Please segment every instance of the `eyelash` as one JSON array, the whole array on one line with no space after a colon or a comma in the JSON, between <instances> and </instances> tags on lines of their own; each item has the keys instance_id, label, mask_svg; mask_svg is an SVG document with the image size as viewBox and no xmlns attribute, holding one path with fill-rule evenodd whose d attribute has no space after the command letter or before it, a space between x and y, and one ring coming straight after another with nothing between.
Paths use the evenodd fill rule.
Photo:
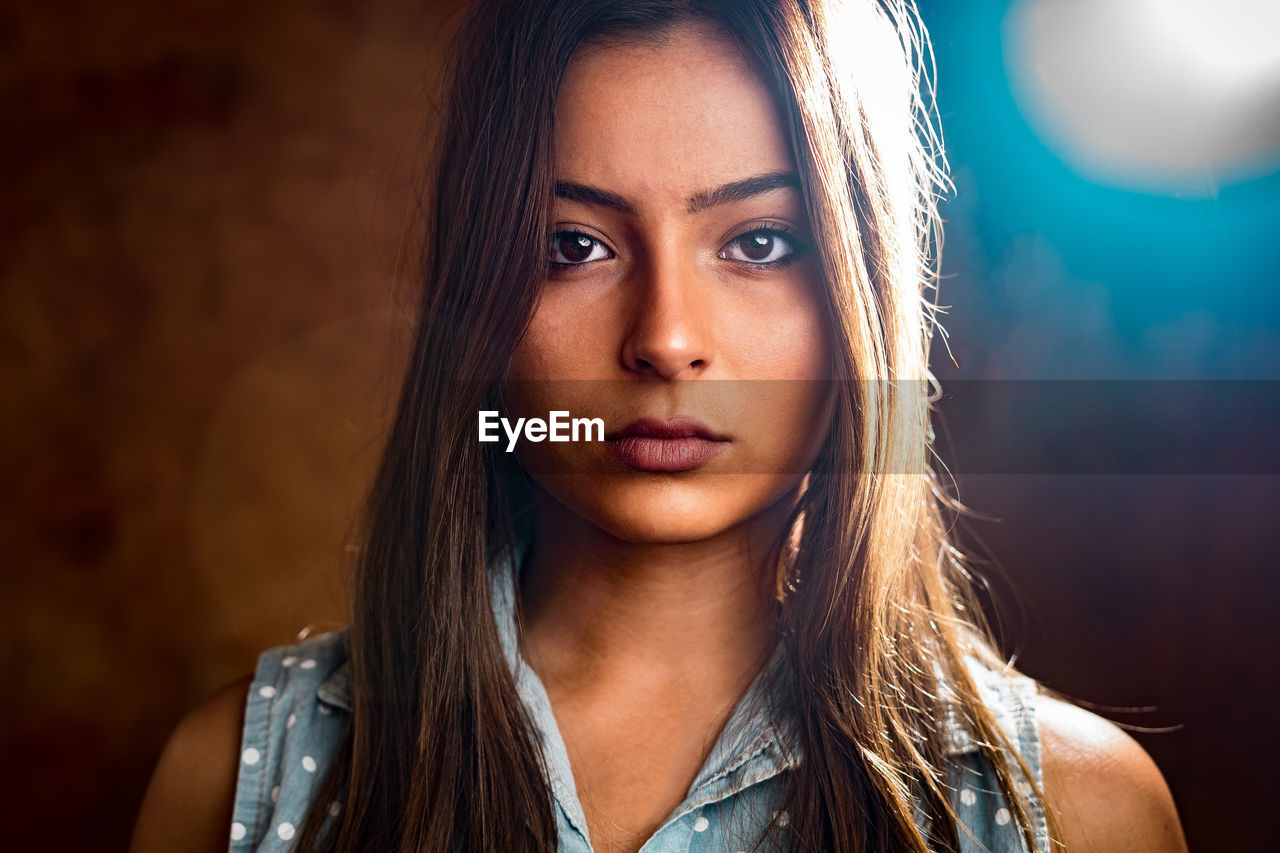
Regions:
<instances>
[{"instance_id":1,"label":"eyelash","mask_svg":"<svg viewBox=\"0 0 1280 853\"><path fill-rule=\"evenodd\" d=\"M791 265L809 250L809 246L797 236L793 230L779 223L767 222L742 233L729 240L721 251L746 238L758 235L783 238L791 247L791 252L783 257L773 261L763 262L734 261L753 270L771 270L778 269ZM583 232L570 230L563 230L552 233L550 243L552 250L557 241L567 236L582 236L603 247L603 241ZM586 261L575 263L556 262L548 260L549 267L556 270L565 270L586 265L595 261Z\"/></svg>"},{"instance_id":2,"label":"eyelash","mask_svg":"<svg viewBox=\"0 0 1280 853\"><path fill-rule=\"evenodd\" d=\"M781 237L791 248L791 252L783 257L773 261L763 262L750 262L744 261L740 263L754 270L770 270L779 269L790 265L797 261L810 248L796 234L793 230L779 223L766 222L734 237L726 244L726 248L749 237L760 235L772 237Z\"/></svg>"}]
</instances>

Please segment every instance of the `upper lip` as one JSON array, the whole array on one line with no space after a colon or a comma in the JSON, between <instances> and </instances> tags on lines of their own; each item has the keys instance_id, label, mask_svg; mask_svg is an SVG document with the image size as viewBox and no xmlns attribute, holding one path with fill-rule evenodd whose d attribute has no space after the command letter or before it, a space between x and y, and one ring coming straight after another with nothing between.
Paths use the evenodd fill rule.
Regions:
<instances>
[{"instance_id":1,"label":"upper lip","mask_svg":"<svg viewBox=\"0 0 1280 853\"><path fill-rule=\"evenodd\" d=\"M675 439L695 437L718 441L727 440L725 436L717 433L701 421L687 416L677 416L669 418L642 417L605 436L606 440L611 440L634 436L652 437L668 439Z\"/></svg>"}]
</instances>

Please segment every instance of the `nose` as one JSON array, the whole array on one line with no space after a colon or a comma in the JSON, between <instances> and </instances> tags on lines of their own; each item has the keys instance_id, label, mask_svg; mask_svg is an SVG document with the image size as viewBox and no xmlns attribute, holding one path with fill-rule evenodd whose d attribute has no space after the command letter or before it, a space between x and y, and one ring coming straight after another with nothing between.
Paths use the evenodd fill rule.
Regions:
<instances>
[{"instance_id":1,"label":"nose","mask_svg":"<svg viewBox=\"0 0 1280 853\"><path fill-rule=\"evenodd\" d=\"M654 252L636 273L637 278L630 327L623 343L622 359L627 369L640 376L672 380L692 378L705 372L713 360L713 342L708 289L694 263L681 257L673 246Z\"/></svg>"}]
</instances>

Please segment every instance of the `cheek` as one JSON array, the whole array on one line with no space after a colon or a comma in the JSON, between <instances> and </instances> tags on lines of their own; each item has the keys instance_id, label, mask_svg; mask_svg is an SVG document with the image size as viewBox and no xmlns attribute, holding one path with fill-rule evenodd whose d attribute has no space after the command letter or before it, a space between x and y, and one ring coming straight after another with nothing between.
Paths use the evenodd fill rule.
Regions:
<instances>
[{"instance_id":1,"label":"cheek","mask_svg":"<svg viewBox=\"0 0 1280 853\"><path fill-rule=\"evenodd\" d=\"M792 275L770 283L740 300L735 306L734 316L727 318L722 339L725 350L732 353L733 372L744 378L761 379L810 380L827 379L831 376L829 332L826 316L827 310L820 282L809 261L797 265Z\"/></svg>"},{"instance_id":2,"label":"cheek","mask_svg":"<svg viewBox=\"0 0 1280 853\"><path fill-rule=\"evenodd\" d=\"M555 325L548 322L548 317L545 312L540 312L534 316L526 333L513 353L509 373L510 378L518 380L529 380L557 375L559 366L566 360L566 354L563 344L563 336L556 333Z\"/></svg>"},{"instance_id":3,"label":"cheek","mask_svg":"<svg viewBox=\"0 0 1280 853\"><path fill-rule=\"evenodd\" d=\"M608 298L605 289L580 282L545 284L527 331L512 355L509 378L526 380L563 379L597 379L601 360L608 357L618 323L616 308Z\"/></svg>"},{"instance_id":4,"label":"cheek","mask_svg":"<svg viewBox=\"0 0 1280 853\"><path fill-rule=\"evenodd\" d=\"M801 473L811 466L826 436L832 410L832 349L826 303L818 277L807 262L782 287L768 292L768 304L757 306L742 316L739 327L745 333L739 336L740 357L751 362L741 375L755 380L743 384L749 386L752 459L744 461L744 470L756 473Z\"/></svg>"},{"instance_id":5,"label":"cheek","mask_svg":"<svg viewBox=\"0 0 1280 853\"><path fill-rule=\"evenodd\" d=\"M592 370L599 363L606 328L600 323L587 324L582 316L583 306L544 298L530 322L528 330L513 352L502 396L505 415L513 421L518 418L546 418L550 412L566 410L577 416L600 416L597 390L599 375ZM533 445L536 455L565 453L566 444L546 445ZM528 449L528 442L520 441L521 449ZM584 334L583 328L593 329L591 334Z\"/></svg>"},{"instance_id":6,"label":"cheek","mask_svg":"<svg viewBox=\"0 0 1280 853\"><path fill-rule=\"evenodd\" d=\"M829 336L824 311L812 301L808 301L791 315L789 324L785 331L777 336L779 350L774 354L778 365L783 366L786 376L807 379L824 380L829 378L831 374Z\"/></svg>"}]
</instances>

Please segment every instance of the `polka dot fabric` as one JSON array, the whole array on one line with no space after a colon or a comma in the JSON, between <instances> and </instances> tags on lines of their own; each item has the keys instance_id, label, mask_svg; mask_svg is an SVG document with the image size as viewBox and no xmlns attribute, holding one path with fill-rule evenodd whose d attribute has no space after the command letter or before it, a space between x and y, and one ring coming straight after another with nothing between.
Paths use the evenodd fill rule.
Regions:
<instances>
[{"instance_id":1,"label":"polka dot fabric","mask_svg":"<svg viewBox=\"0 0 1280 853\"><path fill-rule=\"evenodd\" d=\"M1000 790L994 770L965 730L950 719L952 743L949 751L954 762L949 782L953 789L952 804L964 825L974 836L969 837L960 829L960 849L965 853L1020 853L1027 849L1009 806ZM1035 718L1036 687L1034 680L1021 676L1011 676L989 669L972 659L967 662L985 703L993 712L998 724L1017 749L1038 783L1042 783L1040 740ZM1036 851L1049 851L1049 834L1043 804L1038 798L1028 797ZM1024 793L1030 793L1025 777L1018 777L1016 783ZM1018 773L1015 761L1012 770Z\"/></svg>"},{"instance_id":2,"label":"polka dot fabric","mask_svg":"<svg viewBox=\"0 0 1280 853\"><path fill-rule=\"evenodd\" d=\"M349 729L351 708L347 659L347 630L309 638L296 645L271 649L261 655L248 693L233 818L229 831L229 851L289 851L304 822L308 808ZM340 804L334 804L326 820L326 832L340 812Z\"/></svg>"},{"instance_id":3,"label":"polka dot fabric","mask_svg":"<svg viewBox=\"0 0 1280 853\"><path fill-rule=\"evenodd\" d=\"M229 850L279 853L290 850L329 768L349 732L351 708L347 629L262 653L248 694L235 809L229 832ZM684 800L643 846L642 853L728 853L751 849L767 827L774 826L785 840L791 820L782 805L789 773L802 758L788 720L776 724L756 713L760 676L734 710ZM537 676L519 656L514 614L514 575L509 562L492 568L494 614L506 657L543 747L561 852L588 853L592 850L582 805L578 798L570 763L546 693ZM965 728L953 716L943 721L951 767L952 804L963 823L959 849L965 853L1025 853L1026 847L988 764ZM1035 681L991 670L972 658L967 662L983 699L1036 778L1040 781L1040 743L1035 721ZM1042 803L1033 799L1031 813L1037 852L1050 849ZM344 804L331 806L323 831L330 831ZM927 831L927 820L917 808L917 823ZM765 669L779 665L781 647ZM515 556L522 559L526 545Z\"/></svg>"},{"instance_id":4,"label":"polka dot fabric","mask_svg":"<svg viewBox=\"0 0 1280 853\"><path fill-rule=\"evenodd\" d=\"M290 850L326 772L349 730L351 705L347 645L347 629L262 653L248 697L233 821L229 829L229 851L279 852ZM786 827L790 817L779 809L786 772L795 762L781 751L779 734L767 725L753 730L753 720L743 719L737 741L727 739L711 754L689 798L643 848L644 853L699 853L746 850L767 823ZM951 719L949 752L953 760L953 806L973 837L960 833L963 853L1020 853L1026 849L991 769L968 734ZM1040 745L1035 724L1035 686L1033 680L996 673L971 660L970 665L982 696L1040 781ZM550 710L539 699L530 669L520 664L524 697L545 732L544 744L556 783L553 787L562 851L590 851L575 791ZM1031 801L1037 851L1050 849L1041 802ZM330 807L326 831L341 812L341 802Z\"/></svg>"}]
</instances>

